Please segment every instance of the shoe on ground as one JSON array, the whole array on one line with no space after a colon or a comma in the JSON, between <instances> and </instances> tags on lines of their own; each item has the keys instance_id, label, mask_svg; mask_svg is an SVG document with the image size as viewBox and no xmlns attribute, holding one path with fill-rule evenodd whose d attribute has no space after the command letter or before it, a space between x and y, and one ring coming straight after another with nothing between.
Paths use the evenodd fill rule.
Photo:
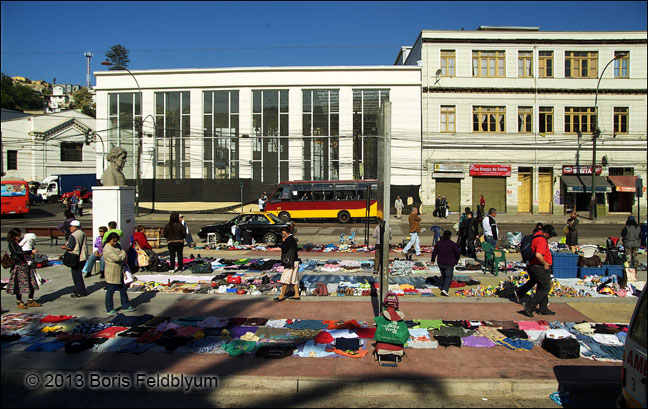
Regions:
<instances>
[{"instance_id":1,"label":"shoe on ground","mask_svg":"<svg viewBox=\"0 0 648 409\"><path fill-rule=\"evenodd\" d=\"M21 301L18 301L17 304L17 308L20 309L26 309L29 307L26 304Z\"/></svg>"},{"instance_id":2,"label":"shoe on ground","mask_svg":"<svg viewBox=\"0 0 648 409\"><path fill-rule=\"evenodd\" d=\"M43 305L39 303L38 303L33 300L28 300L27 306L30 307L39 307Z\"/></svg>"},{"instance_id":3,"label":"shoe on ground","mask_svg":"<svg viewBox=\"0 0 648 409\"><path fill-rule=\"evenodd\" d=\"M85 274L84 277L85 278L90 278L92 274L89 272Z\"/></svg>"},{"instance_id":4,"label":"shoe on ground","mask_svg":"<svg viewBox=\"0 0 648 409\"><path fill-rule=\"evenodd\" d=\"M521 305L523 305L524 309L521 313L526 316L532 318L534 317L533 314L532 310L529 308L528 304L524 303Z\"/></svg>"},{"instance_id":5,"label":"shoe on ground","mask_svg":"<svg viewBox=\"0 0 648 409\"><path fill-rule=\"evenodd\" d=\"M129 308L125 308L120 311L125 312L131 312L136 311L136 308L135 308L131 306L127 307Z\"/></svg>"},{"instance_id":6,"label":"shoe on ground","mask_svg":"<svg viewBox=\"0 0 648 409\"><path fill-rule=\"evenodd\" d=\"M544 310L537 309L536 312L541 315L549 315L551 316L556 314L555 312L548 309Z\"/></svg>"},{"instance_id":7,"label":"shoe on ground","mask_svg":"<svg viewBox=\"0 0 648 409\"><path fill-rule=\"evenodd\" d=\"M444 290L442 290L441 293L442 296L449 297L449 294Z\"/></svg>"},{"instance_id":8,"label":"shoe on ground","mask_svg":"<svg viewBox=\"0 0 648 409\"><path fill-rule=\"evenodd\" d=\"M416 256L420 256L421 254L422 253L417 253Z\"/></svg>"},{"instance_id":9,"label":"shoe on ground","mask_svg":"<svg viewBox=\"0 0 648 409\"><path fill-rule=\"evenodd\" d=\"M109 311L106 313L109 315L116 315L118 314L116 310L113 309Z\"/></svg>"},{"instance_id":10,"label":"shoe on ground","mask_svg":"<svg viewBox=\"0 0 648 409\"><path fill-rule=\"evenodd\" d=\"M275 297L273 300L277 302L279 302L283 301L287 299L287 297L281 298L279 297Z\"/></svg>"}]
</instances>

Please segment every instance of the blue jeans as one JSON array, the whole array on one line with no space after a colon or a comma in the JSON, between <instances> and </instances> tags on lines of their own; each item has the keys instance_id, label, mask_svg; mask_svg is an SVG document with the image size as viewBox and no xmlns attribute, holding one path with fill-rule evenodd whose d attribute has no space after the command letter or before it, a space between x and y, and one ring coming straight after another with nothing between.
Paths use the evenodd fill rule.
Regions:
<instances>
[{"instance_id":1,"label":"blue jeans","mask_svg":"<svg viewBox=\"0 0 648 409\"><path fill-rule=\"evenodd\" d=\"M416 253L417 256L421 254L420 244L420 240L418 236L418 233L410 233L410 237L411 237L409 242L403 250L403 253L407 254L407 253L412 246L413 245L414 245Z\"/></svg>"},{"instance_id":2,"label":"blue jeans","mask_svg":"<svg viewBox=\"0 0 648 409\"><path fill-rule=\"evenodd\" d=\"M448 293L453 276L453 274L454 266L447 266L439 264L439 268L441 272L442 278L442 283L441 290L442 290Z\"/></svg>"},{"instance_id":3,"label":"blue jeans","mask_svg":"<svg viewBox=\"0 0 648 409\"><path fill-rule=\"evenodd\" d=\"M94 265L98 257L92 252L85 265L82 270L82 272L87 274L87 273L91 272ZM105 262L104 260L103 255L99 257L100 259L100 272L104 272L105 270Z\"/></svg>"},{"instance_id":4,"label":"blue jeans","mask_svg":"<svg viewBox=\"0 0 648 409\"><path fill-rule=\"evenodd\" d=\"M485 241L491 244L492 244L495 248L497 244L497 240L492 236L485 236Z\"/></svg>"},{"instance_id":5,"label":"blue jeans","mask_svg":"<svg viewBox=\"0 0 648 409\"><path fill-rule=\"evenodd\" d=\"M119 291L122 310L130 306L128 297L127 292L127 285L123 284L113 284L107 283L106 288L106 293L105 304L107 312L114 310L113 296L116 291Z\"/></svg>"}]
</instances>

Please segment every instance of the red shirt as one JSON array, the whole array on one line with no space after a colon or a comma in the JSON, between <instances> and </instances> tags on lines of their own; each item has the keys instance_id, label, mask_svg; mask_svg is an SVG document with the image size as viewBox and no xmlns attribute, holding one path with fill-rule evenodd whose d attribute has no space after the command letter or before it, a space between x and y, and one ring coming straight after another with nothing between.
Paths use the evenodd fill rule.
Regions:
<instances>
[{"instance_id":1,"label":"red shirt","mask_svg":"<svg viewBox=\"0 0 648 409\"><path fill-rule=\"evenodd\" d=\"M148 242L144 233L142 232L135 232L133 236L133 240L137 242L142 249L152 249L152 247Z\"/></svg>"},{"instance_id":2,"label":"red shirt","mask_svg":"<svg viewBox=\"0 0 648 409\"><path fill-rule=\"evenodd\" d=\"M550 265L552 265L552 256L548 245L548 241L546 240L542 231L539 231L534 234L531 246L534 255L538 253L542 254L546 262ZM528 263L531 265L544 265L536 256ZM540 239L536 239L538 236L543 238Z\"/></svg>"}]
</instances>

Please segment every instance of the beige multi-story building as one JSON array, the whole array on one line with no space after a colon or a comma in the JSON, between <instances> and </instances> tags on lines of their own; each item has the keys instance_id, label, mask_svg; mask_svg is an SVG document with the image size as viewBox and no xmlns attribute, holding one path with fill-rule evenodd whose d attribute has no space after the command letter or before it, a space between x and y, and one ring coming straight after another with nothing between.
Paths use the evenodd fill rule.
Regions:
<instances>
[{"instance_id":1,"label":"beige multi-story building","mask_svg":"<svg viewBox=\"0 0 648 409\"><path fill-rule=\"evenodd\" d=\"M636 211L635 182L639 175L647 185L646 95L647 69L646 32L544 32L537 28L480 26L476 31L422 31L413 46L401 48L395 64L422 66L422 174L421 199L424 205L434 205L437 195L447 196L452 212L478 205L480 195L484 195L487 209L491 207L506 213L545 213L562 214L571 210L588 211L591 194L591 174L593 154L593 131L598 121L600 132L596 148L596 189L599 215L612 211L623 212Z\"/></svg>"}]
</instances>

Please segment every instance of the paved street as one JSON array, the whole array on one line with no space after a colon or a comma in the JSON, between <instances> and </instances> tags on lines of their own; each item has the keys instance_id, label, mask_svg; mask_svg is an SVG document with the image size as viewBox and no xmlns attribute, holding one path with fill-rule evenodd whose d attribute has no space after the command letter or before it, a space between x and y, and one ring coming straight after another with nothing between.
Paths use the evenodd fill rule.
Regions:
<instances>
[{"instance_id":1,"label":"paved street","mask_svg":"<svg viewBox=\"0 0 648 409\"><path fill-rule=\"evenodd\" d=\"M68 355L62 351L27 353L13 349L2 353L2 376L3 388L2 407L48 406L53 407L78 406L101 407L103 402L113 407L130 406L149 407L206 406L359 407L384 407L397 405L417 407L558 407L548 396L560 388L569 389L573 407L611 407L619 389L620 365L616 363L591 361L583 358L567 361L557 359L537 346L528 353L495 348L485 352L475 348L424 350L408 350L406 359L396 368L379 368L370 356L360 360L303 358L283 360L261 360L253 356L233 358L221 355L148 352L140 355L83 353ZM133 315L206 316L326 319L353 319L371 321L376 312L377 300L372 297L306 297L300 302L290 301L277 304L264 296L163 293L129 293L132 303L139 310ZM24 384L27 375L32 374L131 374L142 371L149 373L216 374L222 383L219 389L187 395L180 392L148 393L133 389L104 391L82 388L70 395L69 390L39 388L27 390ZM426 319L523 320L519 305L496 297L464 298L451 294L451 298L431 297L401 297L401 309L408 319ZM44 305L26 312L105 317L103 283L95 276L86 280L90 295L82 299L69 298L72 288L68 268L56 266L40 270L43 276L52 280L41 287L36 297ZM629 322L636 298L554 298L549 301L557 314L553 319L564 321ZM60 207L49 203L25 218L2 218L3 234L12 226L53 225L60 223ZM340 233L353 227L334 224L299 223L300 242L336 242ZM584 224L581 235L597 243L621 229L619 224ZM276 252L195 250L207 257L243 258L276 258ZM191 214L187 218L194 233L201 225L232 217L226 214ZM367 259L372 254L352 253L302 253L303 258ZM507 277L506 272L497 277L479 272L468 272L486 285L494 285ZM162 226L168 216L155 214L138 218L137 223ZM59 247L49 247L49 239L39 238L38 249L52 257L62 253ZM503 230L524 231L532 229L532 224L517 222L511 217L511 224L502 222ZM2 292L2 312L16 312L14 297ZM405 220L394 223L394 236L405 235ZM508 260L519 260L519 254L508 254ZM82 223L91 224L91 216L83 216ZM167 254L166 246L156 250L161 254ZM637 279L646 281L644 270ZM3 269L2 278L8 277L8 271ZM592 392L592 383L599 386Z\"/></svg>"}]
</instances>

